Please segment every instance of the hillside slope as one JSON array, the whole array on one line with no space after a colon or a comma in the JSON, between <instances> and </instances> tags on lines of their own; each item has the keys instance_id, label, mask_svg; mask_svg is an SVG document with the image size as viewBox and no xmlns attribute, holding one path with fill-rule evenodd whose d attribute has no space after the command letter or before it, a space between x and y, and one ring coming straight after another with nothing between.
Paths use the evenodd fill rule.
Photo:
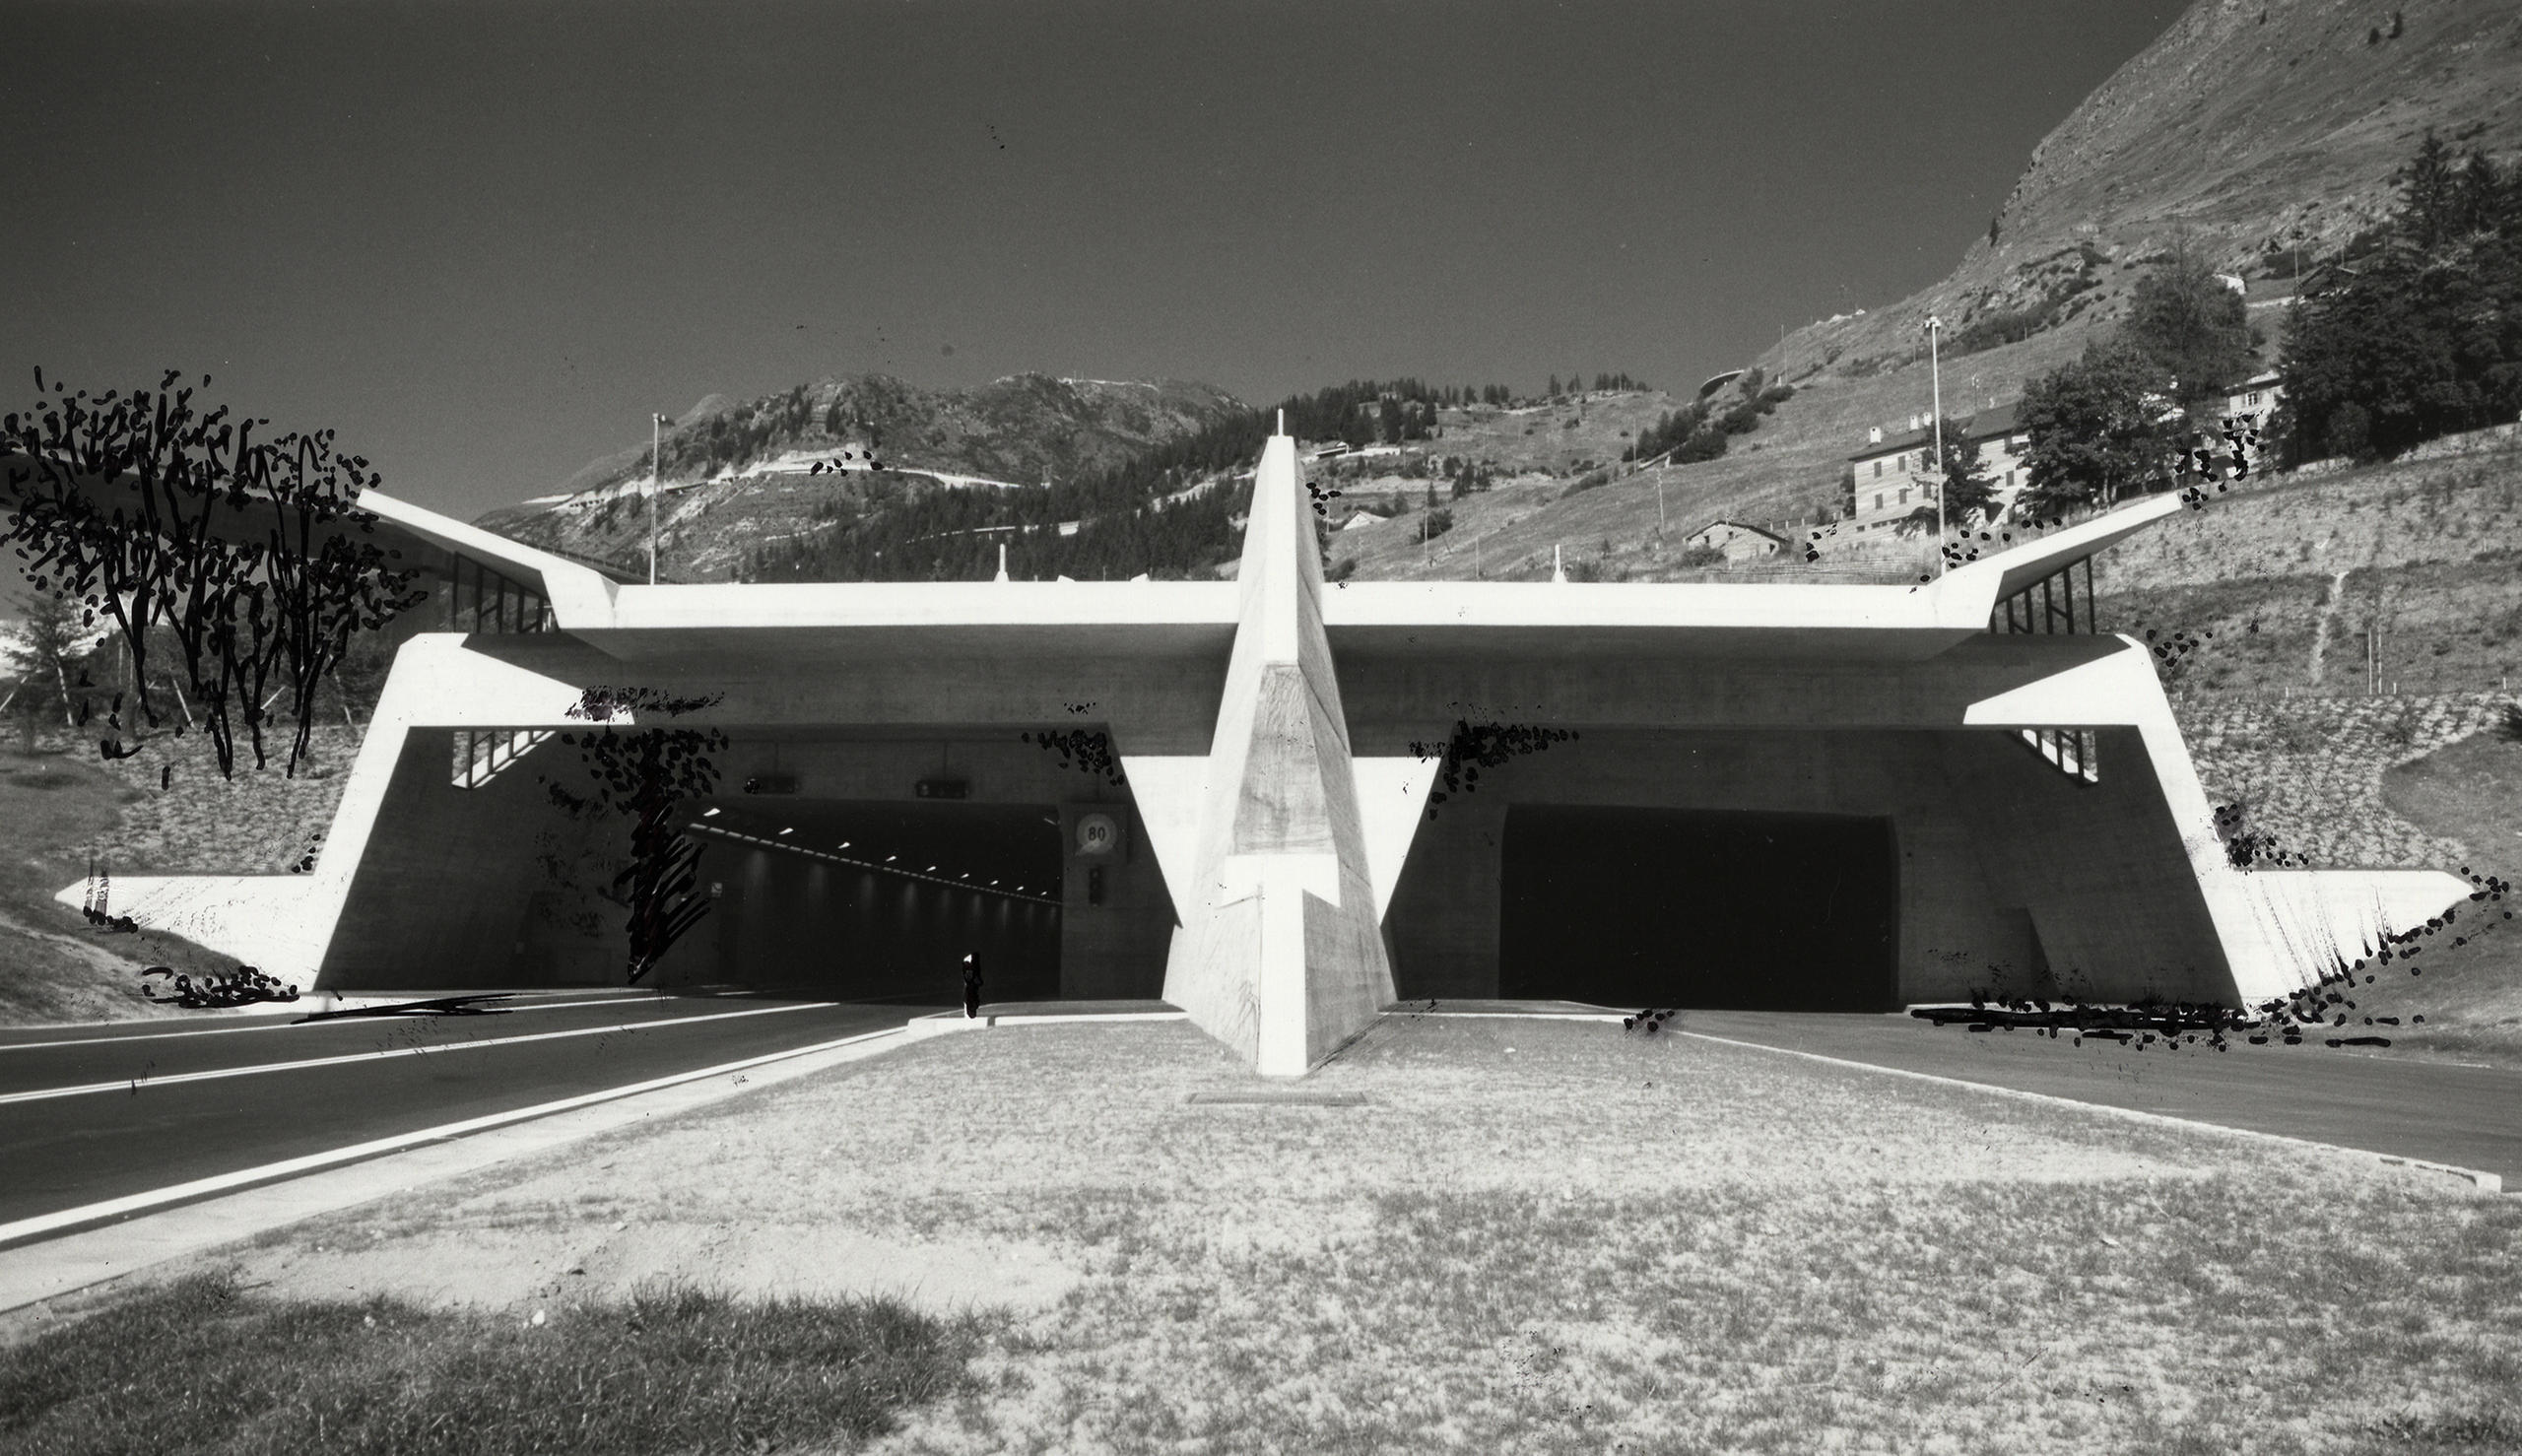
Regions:
<instances>
[{"instance_id":1,"label":"hillside slope","mask_svg":"<svg viewBox=\"0 0 2522 1456\"><path fill-rule=\"evenodd\" d=\"M2501 0L2447 0L2405 8L2395 36L2391 11L2335 0L2200 0L2073 110L2036 149L1989 232L1965 240L1951 275L1905 299L1808 325L1749 362L1799 392L1721 458L1625 479L1563 499L1536 481L1513 503L1474 501L1455 532L1425 552L1357 541L1358 576L1471 576L1475 560L1464 527L1506 533L1478 555L1489 575L1498 561L1543 562L1558 543L1570 561L1602 559L1607 575L1669 576L1655 542L1658 486L1673 532L1721 515L1774 526L1836 508L1840 468L1876 426L1895 430L1930 410L1931 386L1922 323L1931 312L1944 318L1943 405L1957 416L2019 397L2026 381L2077 356L2099 331L2115 326L2136 284L2177 239L2251 280L2252 318L2275 348L2299 243L2304 267L2335 256L2391 208L2393 176L2427 127L2506 161L2522 150L2522 8ZM1569 455L1617 460L1622 440L1601 412L1561 437ZM1880 564L1851 559L1822 563L1842 571ZM1433 446L1477 453L1464 435Z\"/></svg>"},{"instance_id":2,"label":"hillside slope","mask_svg":"<svg viewBox=\"0 0 2522 1456\"><path fill-rule=\"evenodd\" d=\"M2094 323L2114 317L2139 265L2184 235L2233 273L2291 275L2297 244L2305 262L2334 255L2387 213L2396 193L2391 178L2428 127L2502 160L2522 147L2522 9L2500 0L2437 0L2393 11L2347 0L2197 0L2164 33L2106 80L2039 144L1986 234L1970 240L1956 271L1937 285L1860 318L1814 326L1785 340L1786 377L1835 355L1834 369L1856 370L1924 357L1916 331L1931 310L1958 329L1995 310L2034 306L2076 275L2098 276L2084 316Z\"/></svg>"},{"instance_id":3,"label":"hillside slope","mask_svg":"<svg viewBox=\"0 0 2522 1456\"><path fill-rule=\"evenodd\" d=\"M660 569L682 579L726 578L748 549L814 529L836 511L866 509L873 485L899 492L963 482L1036 484L1106 468L1235 414L1245 407L1222 390L1192 382L1061 379L1029 372L966 390L927 390L882 374L824 380L743 403L712 394L671 427L660 441L666 494L660 503ZM589 463L553 495L485 512L476 524L532 545L626 564L644 556L647 514L637 493L647 477L648 451L642 446ZM853 468L845 477L809 474L810 463L847 451ZM889 469L873 477L854 468L870 455Z\"/></svg>"}]
</instances>

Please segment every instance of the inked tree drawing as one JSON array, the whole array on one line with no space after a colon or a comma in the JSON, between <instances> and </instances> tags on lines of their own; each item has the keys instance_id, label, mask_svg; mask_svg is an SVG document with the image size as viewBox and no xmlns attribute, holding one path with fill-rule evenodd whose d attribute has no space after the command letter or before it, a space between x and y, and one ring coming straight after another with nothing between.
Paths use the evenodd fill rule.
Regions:
<instances>
[{"instance_id":1,"label":"inked tree drawing","mask_svg":"<svg viewBox=\"0 0 2522 1456\"><path fill-rule=\"evenodd\" d=\"M305 758L318 689L347 653L354 630L376 630L426 595L409 590L416 572L390 567L388 553L367 539L375 520L354 502L374 480L364 457L337 452L334 431L261 433L271 423L194 406L194 389L169 370L156 389L91 395L56 381L36 408L0 417L7 528L0 541L14 547L35 590L67 593L81 602L83 625L109 620L126 650L131 671L131 721L117 698L100 751L108 759L129 756L121 737L162 725L148 671L154 625L174 647L197 714L186 718L209 732L223 775L232 776L240 726L259 767L267 766L269 706L285 694L294 722L288 772Z\"/></svg>"},{"instance_id":2,"label":"inked tree drawing","mask_svg":"<svg viewBox=\"0 0 2522 1456\"><path fill-rule=\"evenodd\" d=\"M711 900L698 885L697 868L703 846L683 833L676 824L680 801L712 793L720 775L713 756L729 747L727 736L715 729L612 727L612 719L628 710L646 710L671 716L712 705L717 697L676 697L646 690L592 688L568 713L600 725L595 731L561 734L563 744L576 748L594 782L588 793L576 793L546 775L543 779L552 802L577 820L617 812L633 817L630 856L599 893L628 911L628 980L636 984L683 935L708 913Z\"/></svg>"}]
</instances>

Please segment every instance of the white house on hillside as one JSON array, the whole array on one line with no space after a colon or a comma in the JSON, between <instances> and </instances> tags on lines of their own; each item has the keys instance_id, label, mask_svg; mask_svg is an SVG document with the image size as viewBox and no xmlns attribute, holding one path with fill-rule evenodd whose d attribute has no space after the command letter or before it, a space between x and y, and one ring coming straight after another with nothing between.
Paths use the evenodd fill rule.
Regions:
<instances>
[{"instance_id":1,"label":"white house on hillside","mask_svg":"<svg viewBox=\"0 0 2522 1456\"><path fill-rule=\"evenodd\" d=\"M1909 428L1888 436L1882 429L1872 430L1866 447L1850 457L1854 471L1853 521L1855 531L1888 529L1923 506L1932 508L1936 499L1932 421L1914 417ZM2026 483L2021 453L2027 440L2018 420L2019 401L1977 412L1964 423L1965 439L1976 448L1981 464L1994 484L1999 506L2009 508Z\"/></svg>"},{"instance_id":2,"label":"white house on hillside","mask_svg":"<svg viewBox=\"0 0 2522 1456\"><path fill-rule=\"evenodd\" d=\"M1785 545L1784 538L1759 527L1731 520L1720 519L1709 523L1686 537L1688 547L1719 551L1730 563L1755 560L1776 555Z\"/></svg>"}]
</instances>

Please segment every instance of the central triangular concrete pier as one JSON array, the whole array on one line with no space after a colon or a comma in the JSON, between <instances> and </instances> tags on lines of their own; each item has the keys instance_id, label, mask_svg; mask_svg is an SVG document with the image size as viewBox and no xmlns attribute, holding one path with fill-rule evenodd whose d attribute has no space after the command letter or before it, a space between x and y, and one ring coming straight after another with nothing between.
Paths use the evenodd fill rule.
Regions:
<instances>
[{"instance_id":1,"label":"central triangular concrete pier","mask_svg":"<svg viewBox=\"0 0 2522 1456\"><path fill-rule=\"evenodd\" d=\"M1239 619L1201 794L1193 893L1179 897L1184 922L1176 932L1164 981L1164 998L1267 1075L1299 1076L1366 1027L1394 997L1392 970L1381 937L1349 738L1321 612L1322 577L1309 508L1293 438L1271 437L1258 468L1238 574Z\"/></svg>"}]
</instances>

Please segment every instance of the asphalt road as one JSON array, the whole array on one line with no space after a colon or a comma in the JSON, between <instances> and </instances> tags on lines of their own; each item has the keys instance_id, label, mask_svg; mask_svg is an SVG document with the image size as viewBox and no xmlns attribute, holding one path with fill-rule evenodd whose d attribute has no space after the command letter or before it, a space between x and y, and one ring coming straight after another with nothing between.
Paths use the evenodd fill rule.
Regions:
<instances>
[{"instance_id":1,"label":"asphalt road","mask_svg":"<svg viewBox=\"0 0 2522 1456\"><path fill-rule=\"evenodd\" d=\"M2522 1191L2522 1069L2470 1065L2431 1057L2320 1046L2236 1045L2222 1054L2202 1046L2137 1049L2090 1039L2081 1047L2022 1030L1975 1033L1907 1017L1687 1011L1680 1020L1688 1031L2476 1169L2500 1175L2509 1190Z\"/></svg>"},{"instance_id":2,"label":"asphalt road","mask_svg":"<svg viewBox=\"0 0 2522 1456\"><path fill-rule=\"evenodd\" d=\"M353 1017L296 1026L285 1016L0 1032L0 1224L409 1132L889 1027L944 1005L834 1003L752 996L687 997L531 993L513 997L511 1014L456 1017Z\"/></svg>"}]
</instances>

